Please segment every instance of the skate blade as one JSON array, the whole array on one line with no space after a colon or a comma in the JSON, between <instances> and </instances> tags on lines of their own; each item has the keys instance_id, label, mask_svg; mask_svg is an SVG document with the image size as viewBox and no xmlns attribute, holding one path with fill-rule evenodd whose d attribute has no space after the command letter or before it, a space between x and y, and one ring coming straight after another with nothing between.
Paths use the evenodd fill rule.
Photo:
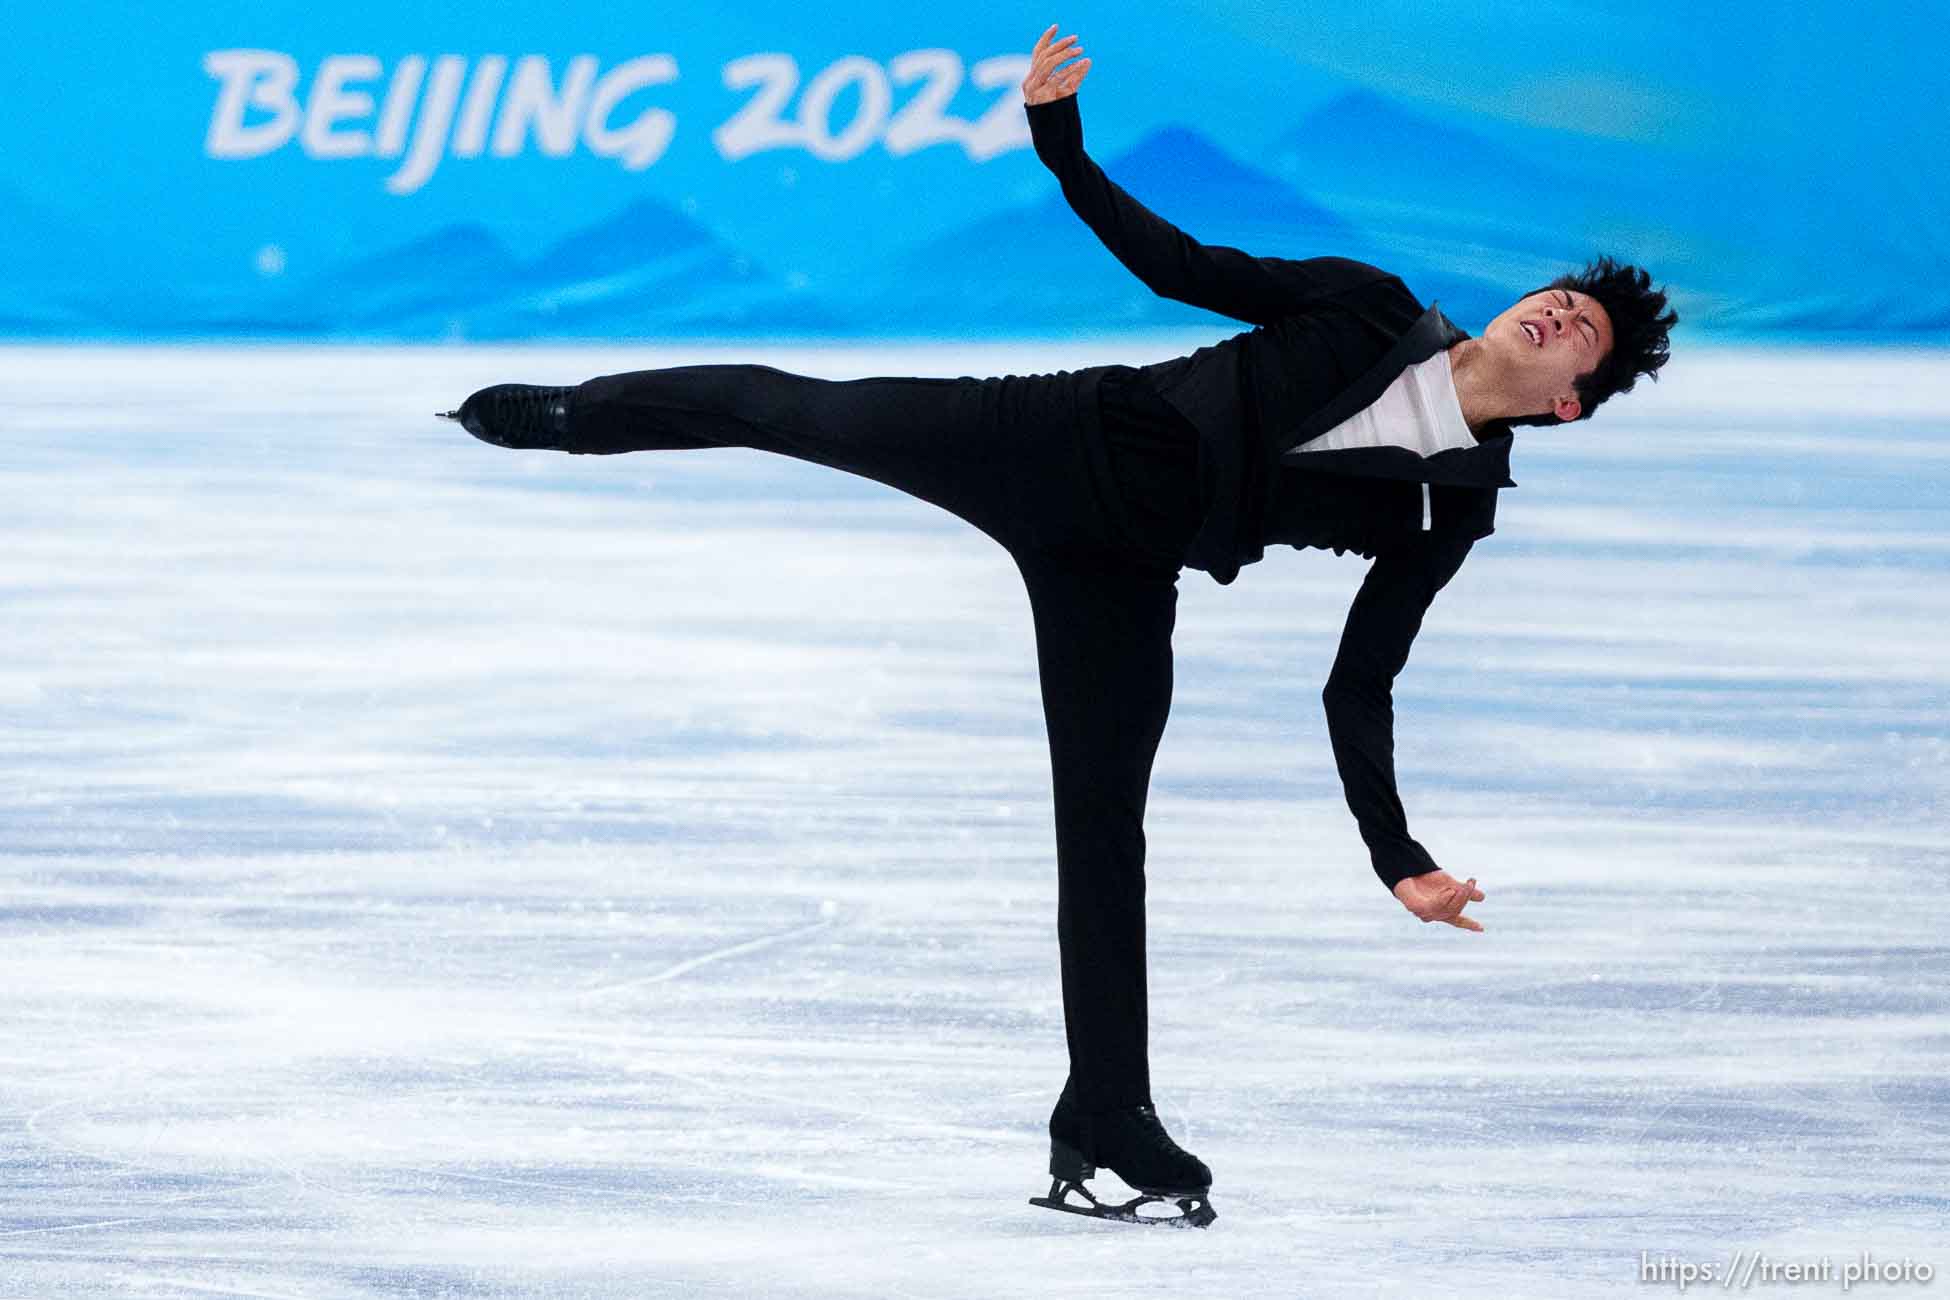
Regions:
<instances>
[{"instance_id":1,"label":"skate blade","mask_svg":"<svg viewBox=\"0 0 1950 1300\"><path fill-rule=\"evenodd\" d=\"M1216 1213L1206 1196L1200 1194L1174 1195L1142 1193L1130 1201L1116 1205L1101 1202L1081 1183L1054 1180L1047 1196L1029 1198L1029 1203L1034 1206L1101 1219L1154 1226L1191 1227L1206 1228L1216 1219ZM1138 1213L1146 1205L1166 1203L1167 1199L1175 1201L1179 1214L1149 1215ZM1072 1189L1084 1197L1087 1204L1072 1204L1067 1198Z\"/></svg>"}]
</instances>

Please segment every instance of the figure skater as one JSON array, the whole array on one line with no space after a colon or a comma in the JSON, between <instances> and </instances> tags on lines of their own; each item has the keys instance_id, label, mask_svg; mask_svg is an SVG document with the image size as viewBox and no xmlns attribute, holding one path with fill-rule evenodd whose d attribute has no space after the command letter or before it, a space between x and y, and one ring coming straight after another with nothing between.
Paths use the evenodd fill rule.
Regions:
<instances>
[{"instance_id":1,"label":"figure skater","mask_svg":"<svg viewBox=\"0 0 1950 1300\"><path fill-rule=\"evenodd\" d=\"M1507 486L1513 427L1577 422L1663 365L1676 316L1645 272L1605 257L1521 296L1473 337L1418 300L1395 274L1353 259L1261 257L1198 241L1134 200L1084 152L1076 92L1092 62L1052 25L1036 42L1022 90L1034 147L1073 209L1117 259L1157 294L1245 321L1255 328L1173 360L1021 376L813 378L758 364L689 365L600 376L567 388L502 383L475 393L449 414L479 439L504 447L595 454L738 447L777 453L866 477L947 510L997 541L1016 562L1029 598L1052 769L1058 890L1057 923L1069 1073L1049 1120L1052 1189L1035 1204L1128 1221L1210 1224L1210 1168L1170 1138L1153 1108L1147 1047L1144 815L1149 779L1170 706L1178 573L1190 565L1226 585L1274 543L1358 553L1372 562L1353 601L1322 694L1335 766L1378 879L1416 919L1481 931L1464 906L1486 897L1473 878L1452 878L1409 833L1394 777L1392 688L1430 603L1493 524L1498 490ZM1129 1204L1103 1204L1081 1185L1102 1165L1140 1192ZM1048 300L1063 302L1067 267L1049 267ZM1177 1216L1139 1211L1175 1200Z\"/></svg>"}]
</instances>

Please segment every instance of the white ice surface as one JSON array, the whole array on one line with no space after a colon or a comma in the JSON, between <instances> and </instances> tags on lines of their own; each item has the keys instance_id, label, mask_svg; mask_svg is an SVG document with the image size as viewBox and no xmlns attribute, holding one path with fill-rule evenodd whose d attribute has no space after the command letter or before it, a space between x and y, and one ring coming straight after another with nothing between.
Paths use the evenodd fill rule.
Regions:
<instances>
[{"instance_id":1,"label":"white ice surface","mask_svg":"<svg viewBox=\"0 0 1950 1300\"><path fill-rule=\"evenodd\" d=\"M1009 557L959 520L871 483L747 450L583 458L496 450L431 417L480 385L710 360L756 360L809 374L1004 374L1174 355L1161 348L0 350L0 1296L1203 1297L1645 1295L1640 1253L1722 1265L1733 1252L1950 1262L1950 973L1945 794L1950 782L1950 358L1935 353L1698 351L1571 431L1521 430L1498 526L1436 602L1397 690L1399 771L1411 827L1450 871L1480 880L1483 935L1416 923L1375 881L1336 782L1317 695L1364 561L1280 548L1226 589L1189 569L1181 579L1176 700L1149 806L1153 1088L1169 1128L1216 1170L1210 1232L1149 1231L1042 1212L1045 1115L1064 1074L1047 762L1026 600Z\"/></svg>"}]
</instances>

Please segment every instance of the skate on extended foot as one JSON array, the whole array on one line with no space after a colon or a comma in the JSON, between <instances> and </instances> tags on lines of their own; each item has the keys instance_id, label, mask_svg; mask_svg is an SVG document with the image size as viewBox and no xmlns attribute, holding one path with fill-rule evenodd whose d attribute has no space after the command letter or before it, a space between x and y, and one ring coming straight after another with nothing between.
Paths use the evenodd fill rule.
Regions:
<instances>
[{"instance_id":1,"label":"skate on extended foot","mask_svg":"<svg viewBox=\"0 0 1950 1300\"><path fill-rule=\"evenodd\" d=\"M500 384L481 389L467 398L456 411L435 413L458 422L476 438L499 446L516 449L560 449L568 433L570 397L574 387L552 387L520 384Z\"/></svg>"},{"instance_id":2,"label":"skate on extended foot","mask_svg":"<svg viewBox=\"0 0 1950 1300\"><path fill-rule=\"evenodd\" d=\"M1029 1198L1033 1206L1130 1223L1207 1227L1217 1218L1209 1201L1210 1171L1204 1163L1178 1146L1168 1135L1150 1105L1084 1114L1073 1107L1067 1086L1050 1120L1052 1185L1046 1196ZM1121 1205L1100 1201L1083 1183L1095 1174L1098 1166L1109 1168L1140 1194ZM1144 1213L1145 1208L1175 1202L1178 1213ZM1081 1204L1069 1200L1072 1191L1084 1198Z\"/></svg>"}]
</instances>

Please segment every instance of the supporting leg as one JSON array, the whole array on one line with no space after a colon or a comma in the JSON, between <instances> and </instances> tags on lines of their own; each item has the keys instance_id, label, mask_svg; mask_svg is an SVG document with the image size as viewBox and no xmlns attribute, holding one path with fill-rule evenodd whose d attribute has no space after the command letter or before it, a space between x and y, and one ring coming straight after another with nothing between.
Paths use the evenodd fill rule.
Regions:
<instances>
[{"instance_id":1,"label":"supporting leg","mask_svg":"<svg viewBox=\"0 0 1950 1300\"><path fill-rule=\"evenodd\" d=\"M1152 765L1170 708L1177 569L1092 548L1018 553L1033 612L1042 692L1052 761L1058 872L1058 935L1072 1086L1077 1103L1091 1110L1150 1103L1144 908L1146 839L1142 825Z\"/></svg>"}]
</instances>

